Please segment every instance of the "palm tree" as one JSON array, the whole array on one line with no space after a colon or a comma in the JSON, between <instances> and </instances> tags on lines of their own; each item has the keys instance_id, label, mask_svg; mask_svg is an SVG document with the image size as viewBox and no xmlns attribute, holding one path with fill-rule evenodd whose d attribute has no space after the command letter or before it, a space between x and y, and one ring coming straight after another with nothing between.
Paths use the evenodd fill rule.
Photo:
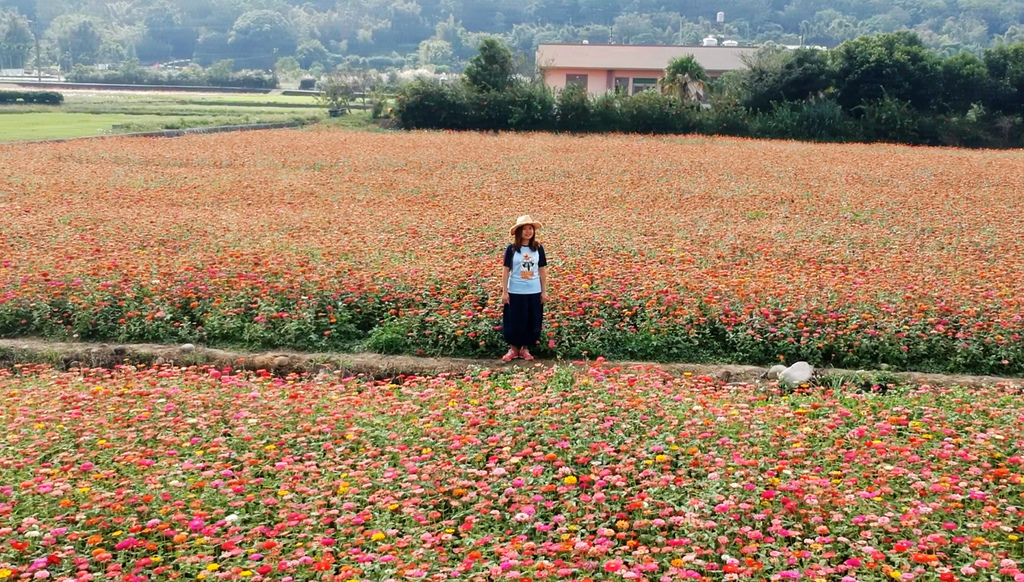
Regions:
<instances>
[{"instance_id":1,"label":"palm tree","mask_svg":"<svg viewBox=\"0 0 1024 582\"><path fill-rule=\"evenodd\" d=\"M675 58L668 65L665 76L660 81L663 93L675 94L684 102L690 102L703 104L707 102L707 96L705 90L705 84L709 79L707 73L692 55Z\"/></svg>"}]
</instances>

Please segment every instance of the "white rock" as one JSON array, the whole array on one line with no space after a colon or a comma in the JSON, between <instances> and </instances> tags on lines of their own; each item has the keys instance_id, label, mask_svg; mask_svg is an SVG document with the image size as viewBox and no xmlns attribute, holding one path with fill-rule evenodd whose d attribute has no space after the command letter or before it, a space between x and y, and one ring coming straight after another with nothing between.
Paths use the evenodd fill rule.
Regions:
<instances>
[{"instance_id":1,"label":"white rock","mask_svg":"<svg viewBox=\"0 0 1024 582\"><path fill-rule=\"evenodd\" d=\"M810 380L813 374L813 368L806 361L799 361L778 373L778 377L780 381L792 384L801 384Z\"/></svg>"}]
</instances>

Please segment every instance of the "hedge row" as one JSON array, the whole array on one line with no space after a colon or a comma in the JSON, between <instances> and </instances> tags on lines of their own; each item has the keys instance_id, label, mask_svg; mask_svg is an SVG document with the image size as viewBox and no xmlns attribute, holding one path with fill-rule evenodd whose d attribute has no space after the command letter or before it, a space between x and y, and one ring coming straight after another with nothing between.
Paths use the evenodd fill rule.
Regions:
<instances>
[{"instance_id":1,"label":"hedge row","mask_svg":"<svg viewBox=\"0 0 1024 582\"><path fill-rule=\"evenodd\" d=\"M890 142L924 145L1003 148L1024 146L1024 125L1019 117L1014 119L996 113L933 114L916 110L898 99L885 97L862 104L855 115L845 110L832 98L778 103L770 110L759 112L750 111L737 103L720 100L707 107L681 101L677 96L645 91L631 96L611 94L593 97L580 90L570 89L554 94L544 86L522 84L501 92L476 92L461 83L422 81L405 86L399 94L394 112L398 126L405 129L485 130L646 133L688 133L827 142Z\"/></svg>"},{"instance_id":2,"label":"hedge row","mask_svg":"<svg viewBox=\"0 0 1024 582\"><path fill-rule=\"evenodd\" d=\"M102 70L78 65L66 76L69 82L84 83L171 86L224 87L234 87L252 89L272 89L278 86L278 77L272 72L248 69L228 72L217 69L193 67L178 69L165 68L152 70L140 67L127 67L120 69Z\"/></svg>"},{"instance_id":3,"label":"hedge row","mask_svg":"<svg viewBox=\"0 0 1024 582\"><path fill-rule=\"evenodd\" d=\"M28 91L0 90L0 103L17 103L48 104L61 104L64 99L62 93L51 91Z\"/></svg>"},{"instance_id":4,"label":"hedge row","mask_svg":"<svg viewBox=\"0 0 1024 582\"><path fill-rule=\"evenodd\" d=\"M367 351L390 354L496 358L508 347L497 330L501 317L497 310L469 320L457 312L439 317L443 304L412 289L389 286L385 292L302 293L301 299L283 296L192 297L189 301L160 301L158 316L148 290L141 287L123 295L93 296L86 304L55 296L42 300L15 300L0 304L0 337L40 337L55 340L155 343L198 343L206 346L254 350L293 349L317 353ZM828 317L820 311L788 311L783 305L766 302L766 308L785 314L771 323L755 318L736 323L717 307L703 306L698 313L669 321L656 312L646 312L645 302L625 299L596 319L566 315L555 308L549 311L544 339L532 352L539 357L571 360L600 355L618 360L678 361L694 363L725 362L760 365L806 360L818 366L854 369L886 367L927 372L1008 375L1024 375L1024 343L978 330L986 315L948 318L947 334L935 334L927 315L917 323L886 322L875 319L858 334L836 335L825 341L810 341L806 336L806 322ZM474 284L467 287L467 296L485 297L487 290ZM873 305L851 306L851 313L878 313Z\"/></svg>"}]
</instances>

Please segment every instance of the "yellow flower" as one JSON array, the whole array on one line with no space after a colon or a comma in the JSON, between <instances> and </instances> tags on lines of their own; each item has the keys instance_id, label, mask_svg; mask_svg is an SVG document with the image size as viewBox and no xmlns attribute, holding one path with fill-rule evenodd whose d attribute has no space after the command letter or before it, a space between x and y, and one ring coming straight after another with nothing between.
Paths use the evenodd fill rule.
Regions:
<instances>
[{"instance_id":1,"label":"yellow flower","mask_svg":"<svg viewBox=\"0 0 1024 582\"><path fill-rule=\"evenodd\" d=\"M899 579L902 575L903 574L899 571L897 570L893 570L889 572L889 576L893 578L894 579Z\"/></svg>"},{"instance_id":2,"label":"yellow flower","mask_svg":"<svg viewBox=\"0 0 1024 582\"><path fill-rule=\"evenodd\" d=\"M13 574L12 570L6 568L2 568L1 570L0 568L0 579L5 579L9 577Z\"/></svg>"},{"instance_id":3,"label":"yellow flower","mask_svg":"<svg viewBox=\"0 0 1024 582\"><path fill-rule=\"evenodd\" d=\"M564 478L564 483L567 485L573 485L577 483L577 479L574 475L570 475Z\"/></svg>"},{"instance_id":4,"label":"yellow flower","mask_svg":"<svg viewBox=\"0 0 1024 582\"><path fill-rule=\"evenodd\" d=\"M207 565L205 569L211 572L216 571L220 568L219 564L215 563L212 563Z\"/></svg>"},{"instance_id":5,"label":"yellow flower","mask_svg":"<svg viewBox=\"0 0 1024 582\"><path fill-rule=\"evenodd\" d=\"M248 577L252 576L253 572L249 570L243 570L238 574L242 577Z\"/></svg>"},{"instance_id":6,"label":"yellow flower","mask_svg":"<svg viewBox=\"0 0 1024 582\"><path fill-rule=\"evenodd\" d=\"M377 532L373 534L371 539L374 541L381 541L387 538L386 534L385 534L381 532Z\"/></svg>"}]
</instances>

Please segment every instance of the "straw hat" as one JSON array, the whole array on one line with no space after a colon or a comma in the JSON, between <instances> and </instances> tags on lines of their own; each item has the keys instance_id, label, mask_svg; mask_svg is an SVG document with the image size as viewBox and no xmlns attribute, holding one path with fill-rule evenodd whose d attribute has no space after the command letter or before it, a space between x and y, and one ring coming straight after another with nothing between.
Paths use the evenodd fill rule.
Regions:
<instances>
[{"instance_id":1,"label":"straw hat","mask_svg":"<svg viewBox=\"0 0 1024 582\"><path fill-rule=\"evenodd\" d=\"M536 221L529 215L523 215L519 216L515 224L511 227L509 232L511 237L515 237L515 231L522 226L527 225L532 225L536 229L540 229L542 224Z\"/></svg>"}]
</instances>

